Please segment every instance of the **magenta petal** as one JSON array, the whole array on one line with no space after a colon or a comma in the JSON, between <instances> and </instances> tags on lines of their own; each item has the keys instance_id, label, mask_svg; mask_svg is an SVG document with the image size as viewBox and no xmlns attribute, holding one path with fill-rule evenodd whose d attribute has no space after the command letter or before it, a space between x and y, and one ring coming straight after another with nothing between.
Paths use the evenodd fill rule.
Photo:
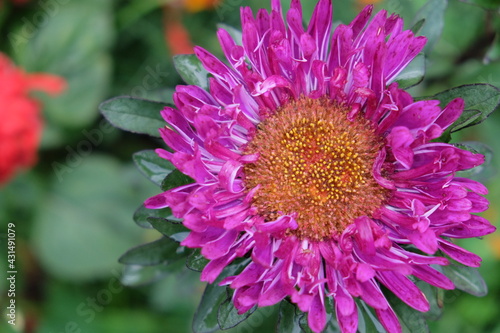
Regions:
<instances>
[{"instance_id":1,"label":"magenta petal","mask_svg":"<svg viewBox=\"0 0 500 333\"><path fill-rule=\"evenodd\" d=\"M408 234L408 239L419 249L426 253L430 254L434 254L438 249L438 244L436 236L432 229L428 229L423 232L416 231Z\"/></svg>"},{"instance_id":2,"label":"magenta petal","mask_svg":"<svg viewBox=\"0 0 500 333\"><path fill-rule=\"evenodd\" d=\"M318 292L314 297L312 301L308 316L308 324L312 331L316 333L320 333L326 325L326 313L324 301L322 295Z\"/></svg>"},{"instance_id":3,"label":"magenta petal","mask_svg":"<svg viewBox=\"0 0 500 333\"><path fill-rule=\"evenodd\" d=\"M398 273L387 271L383 271L378 273L378 277L383 284L397 296L403 301L410 306L418 311L425 312L429 311L429 304L425 296L420 289L413 284L408 278Z\"/></svg>"},{"instance_id":4,"label":"magenta petal","mask_svg":"<svg viewBox=\"0 0 500 333\"><path fill-rule=\"evenodd\" d=\"M482 260L480 257L470 252L465 250L462 248L447 241L441 239L439 242L439 248L453 259L467 266L474 267L479 267Z\"/></svg>"},{"instance_id":5,"label":"magenta petal","mask_svg":"<svg viewBox=\"0 0 500 333\"><path fill-rule=\"evenodd\" d=\"M375 310L378 317L381 323L387 331L389 333L400 333L402 332L402 328L399 322L398 318L395 313L391 307L388 307L388 308L384 310L380 309Z\"/></svg>"}]
</instances>

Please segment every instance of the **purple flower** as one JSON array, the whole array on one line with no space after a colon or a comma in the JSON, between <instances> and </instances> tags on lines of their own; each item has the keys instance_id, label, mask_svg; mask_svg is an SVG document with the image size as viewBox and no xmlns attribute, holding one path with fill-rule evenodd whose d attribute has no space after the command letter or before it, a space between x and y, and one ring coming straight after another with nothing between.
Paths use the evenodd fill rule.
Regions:
<instances>
[{"instance_id":1,"label":"purple flower","mask_svg":"<svg viewBox=\"0 0 500 333\"><path fill-rule=\"evenodd\" d=\"M327 325L326 298L331 296L342 332L355 332L359 323L355 297L370 305L388 332L402 332L398 319L380 288L384 286L412 308L424 312L429 310L429 302L408 276L413 276L439 288L454 289L453 283L435 267L450 264L443 254L467 266L477 267L482 259L456 245L450 239L484 236L495 230L483 217L472 214L487 210L486 188L478 182L456 176L456 172L483 164L484 157L445 143L434 142L461 114L465 103L457 98L442 109L436 100L416 101L395 82L395 78L422 49L427 40L403 29L403 20L382 10L371 19L372 6L367 7L348 25L339 25L331 35L332 9L331 0L319 0L308 27L304 30L300 0L293 0L284 23L280 2L273 0L271 13L261 9L254 19L250 8L242 8L243 46L237 45L226 30L219 30L218 36L229 66L202 48L195 48L196 54L211 76L209 93L198 86L178 86L174 95L176 109L168 107L161 112L168 125L159 131L172 152L158 148L157 153L193 179L194 183L173 189L148 199L145 204L150 209L169 207L191 232L181 245L201 249L202 254L210 261L202 273L202 280L213 282L225 267L238 257L252 258L242 272L220 282L234 289L233 303L241 314L256 306L274 305L287 297L308 315L308 325L318 333Z\"/></svg>"}]
</instances>

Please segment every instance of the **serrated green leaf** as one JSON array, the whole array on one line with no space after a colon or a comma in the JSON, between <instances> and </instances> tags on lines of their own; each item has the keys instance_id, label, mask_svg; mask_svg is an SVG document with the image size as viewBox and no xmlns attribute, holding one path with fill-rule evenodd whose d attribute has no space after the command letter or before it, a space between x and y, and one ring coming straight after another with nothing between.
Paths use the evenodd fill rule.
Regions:
<instances>
[{"instance_id":1,"label":"serrated green leaf","mask_svg":"<svg viewBox=\"0 0 500 333\"><path fill-rule=\"evenodd\" d=\"M435 99L441 101L441 107L445 107L449 102L456 98L462 98L465 102L464 110L462 114L446 131L437 141L448 142L452 133L480 123L486 119L500 104L500 90L492 85L486 84L474 84L470 85L464 85L444 91L426 99Z\"/></svg>"},{"instance_id":2,"label":"serrated green leaf","mask_svg":"<svg viewBox=\"0 0 500 333\"><path fill-rule=\"evenodd\" d=\"M234 305L231 298L231 294L228 290L227 295L227 299L219 306L217 319L220 329L224 330L232 328L236 326L247 319L251 315L256 311L256 306L251 309L245 313L240 315Z\"/></svg>"},{"instance_id":3,"label":"serrated green leaf","mask_svg":"<svg viewBox=\"0 0 500 333\"><path fill-rule=\"evenodd\" d=\"M439 39L443 30L444 24L444 13L446 9L447 5L447 0L429 0L417 13L414 18L411 26L416 26L423 18L425 21L419 30L420 34L427 38L427 42L423 52L426 54L430 54L430 52L436 43Z\"/></svg>"},{"instance_id":4,"label":"serrated green leaf","mask_svg":"<svg viewBox=\"0 0 500 333\"><path fill-rule=\"evenodd\" d=\"M296 306L285 299L285 300L281 301L279 309L277 328L277 333L298 333L302 332L302 331L299 325L300 318L297 314L296 310Z\"/></svg>"},{"instance_id":5,"label":"serrated green leaf","mask_svg":"<svg viewBox=\"0 0 500 333\"><path fill-rule=\"evenodd\" d=\"M425 57L423 53L421 53L416 56L396 78L395 81L397 81L401 89L407 89L416 85L420 83L423 79L425 75Z\"/></svg>"},{"instance_id":6,"label":"serrated green leaf","mask_svg":"<svg viewBox=\"0 0 500 333\"><path fill-rule=\"evenodd\" d=\"M179 219L177 219L173 216L170 208L156 209L147 209L142 205L134 212L133 218L137 225L143 228L153 229L153 227L147 219L151 217L156 218L160 218L175 222L179 222Z\"/></svg>"},{"instance_id":7,"label":"serrated green leaf","mask_svg":"<svg viewBox=\"0 0 500 333\"><path fill-rule=\"evenodd\" d=\"M214 283L207 285L193 319L192 328L194 333L208 333L217 331L219 329L218 320L218 310L220 306L227 298L227 294L226 287L222 287L218 286L218 283L228 276L234 275L235 274L248 264L248 260L244 260L237 263L232 264L226 267Z\"/></svg>"},{"instance_id":8,"label":"serrated green leaf","mask_svg":"<svg viewBox=\"0 0 500 333\"><path fill-rule=\"evenodd\" d=\"M198 86L208 91L209 86L208 81L208 72L204 68L200 60L193 53L188 55L176 55L173 59L175 68L184 81L188 84Z\"/></svg>"},{"instance_id":9,"label":"serrated green leaf","mask_svg":"<svg viewBox=\"0 0 500 333\"><path fill-rule=\"evenodd\" d=\"M118 259L120 263L128 265L134 265L149 266L162 264L170 261L179 259L186 256L188 252L184 247L180 247L178 243L167 237L164 237L156 241L138 246L129 250Z\"/></svg>"},{"instance_id":10,"label":"serrated green leaf","mask_svg":"<svg viewBox=\"0 0 500 333\"><path fill-rule=\"evenodd\" d=\"M190 269L194 271L201 272L205 266L209 263L209 260L204 257L201 253L201 249L195 249L188 257L186 261L186 266Z\"/></svg>"},{"instance_id":11,"label":"serrated green leaf","mask_svg":"<svg viewBox=\"0 0 500 333\"><path fill-rule=\"evenodd\" d=\"M160 137L159 129L166 126L166 123L161 116L161 111L166 107L165 103L158 102L134 98L127 96L122 96L110 99L100 104L99 108L104 117L113 125L123 130L129 131L134 133L145 134L155 137Z\"/></svg>"},{"instance_id":12,"label":"serrated green leaf","mask_svg":"<svg viewBox=\"0 0 500 333\"><path fill-rule=\"evenodd\" d=\"M189 184L194 183L194 180L188 176L179 171L180 170L175 169L165 178L161 185L162 190L165 191L181 186Z\"/></svg>"},{"instance_id":13,"label":"serrated green leaf","mask_svg":"<svg viewBox=\"0 0 500 333\"><path fill-rule=\"evenodd\" d=\"M442 267L444 274L454 283L456 288L466 292L472 295L480 297L485 296L488 292L486 283L476 268L466 266L458 264L450 264L450 265Z\"/></svg>"},{"instance_id":14,"label":"serrated green leaf","mask_svg":"<svg viewBox=\"0 0 500 333\"><path fill-rule=\"evenodd\" d=\"M154 183L160 186L166 176L172 172L175 168L170 162L160 157L156 154L154 150L143 150L133 154L133 159L138 169L149 179Z\"/></svg>"},{"instance_id":15,"label":"serrated green leaf","mask_svg":"<svg viewBox=\"0 0 500 333\"><path fill-rule=\"evenodd\" d=\"M180 223L175 223L166 219L160 218L150 217L147 219L155 229L164 235L177 242L180 242L186 238L189 234L189 230L185 226Z\"/></svg>"}]
</instances>

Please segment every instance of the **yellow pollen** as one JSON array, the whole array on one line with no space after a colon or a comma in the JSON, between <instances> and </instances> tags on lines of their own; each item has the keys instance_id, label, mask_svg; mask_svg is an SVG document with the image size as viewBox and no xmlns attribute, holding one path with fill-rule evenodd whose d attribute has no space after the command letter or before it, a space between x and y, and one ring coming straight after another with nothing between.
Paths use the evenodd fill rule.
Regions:
<instances>
[{"instance_id":1,"label":"yellow pollen","mask_svg":"<svg viewBox=\"0 0 500 333\"><path fill-rule=\"evenodd\" d=\"M358 217L365 215L369 216L386 200L388 192L377 183L372 175L372 168L378 152L383 144L383 138L375 134L371 123L360 115L351 120L348 119L349 108L326 99L301 98L282 107L260 124L254 136L245 149L245 154L260 154L256 162L244 165L246 188L251 189L261 184L254 198L253 204L262 216L271 221L284 214L296 214L296 219L299 225L298 229L288 231L302 239L319 240L338 235Z\"/></svg>"}]
</instances>

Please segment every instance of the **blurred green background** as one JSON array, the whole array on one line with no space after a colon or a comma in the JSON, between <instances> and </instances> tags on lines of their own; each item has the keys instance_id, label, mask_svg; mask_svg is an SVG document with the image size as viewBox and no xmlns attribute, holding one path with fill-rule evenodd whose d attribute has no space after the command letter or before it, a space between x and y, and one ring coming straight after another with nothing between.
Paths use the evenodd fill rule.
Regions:
<instances>
[{"instance_id":1,"label":"blurred green background","mask_svg":"<svg viewBox=\"0 0 500 333\"><path fill-rule=\"evenodd\" d=\"M143 284L143 278L128 270L123 286L120 282L123 268L117 260L128 248L160 237L157 231L139 228L132 220L133 213L143 200L160 191L138 172L132 162L132 152L163 146L157 139L123 132L113 128L98 114L99 103L113 96L127 95L169 102L174 85L183 83L174 69L171 57L184 44L200 45L218 55L222 54L215 35L217 24L222 22L239 28L239 7L268 8L268 0L225 0L208 7L201 1L194 1L200 8L180 2L152 0L34 0L22 5L14 5L4 0L0 10L0 50L28 72L46 72L60 75L68 81L69 89L58 98L36 95L44 104L45 127L38 165L32 170L21 173L0 190L0 313L5 313L8 286L3 262L7 259L5 242L8 223L15 223L17 252L17 325L13 327L0 320L0 332L64 333L69 332L191 332L191 320L204 287L198 280L200 274L186 269L181 273L167 274L151 283ZM441 38L436 43L426 62L427 72L424 82L410 90L414 96L428 96L455 86L480 82L500 86L500 2L496 0L450 1L445 12ZM496 277L500 269L500 236L494 234L481 239L473 239L460 242L468 249L481 255L485 261L480 269L489 287L489 295L479 299L455 290L445 296L445 311L440 321L430 322L431 332L500 332L500 280ZM493 154L490 167L482 176L490 190L491 209L484 214L495 225L499 224L500 175L496 172L500 157L500 116L497 111L484 123L456 134L452 141L482 141L491 147ZM273 332L277 315L273 308L255 313L247 322L229 332ZM401 14L409 27L425 0L385 0L375 5ZM335 20L349 22L368 1L335 0ZM437 8L425 14L429 18L428 34L439 34L442 12ZM304 1L305 16L309 17L315 1ZM175 24L184 27L177 32Z\"/></svg>"}]
</instances>

